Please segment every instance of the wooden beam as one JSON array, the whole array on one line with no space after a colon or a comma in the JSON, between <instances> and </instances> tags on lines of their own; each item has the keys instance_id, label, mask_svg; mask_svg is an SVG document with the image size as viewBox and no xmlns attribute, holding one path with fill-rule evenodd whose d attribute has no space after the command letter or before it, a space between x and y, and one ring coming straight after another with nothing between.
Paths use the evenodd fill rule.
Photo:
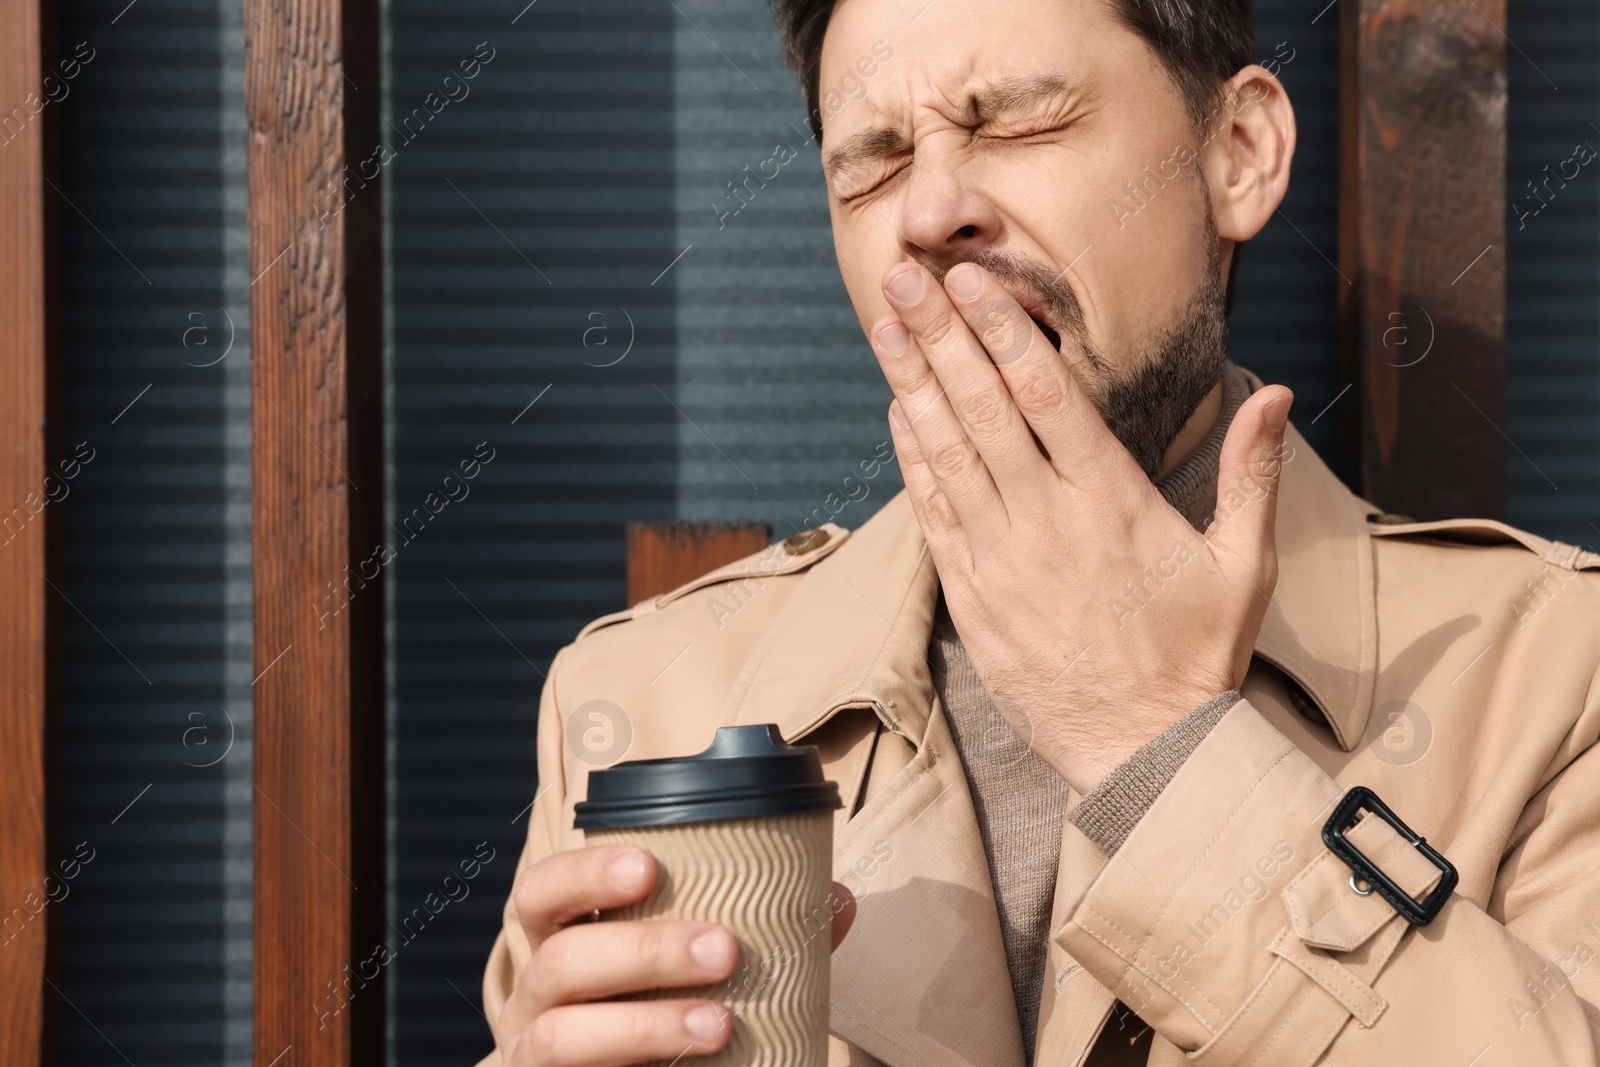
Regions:
<instances>
[{"instance_id":1,"label":"wooden beam","mask_svg":"<svg viewBox=\"0 0 1600 1067\"><path fill-rule=\"evenodd\" d=\"M255 688L254 1053L257 1064L275 1063L291 1048L294 1067L347 1067L383 1061L384 969L373 956L384 937L382 580L372 550L382 540L381 187L367 161L380 140L377 0L244 0L253 382L253 504Z\"/></svg>"},{"instance_id":2,"label":"wooden beam","mask_svg":"<svg viewBox=\"0 0 1600 1067\"><path fill-rule=\"evenodd\" d=\"M55 166L55 107L48 106L46 93L59 89L51 0L0 0L0 160L0 605L0 822L0 1067L36 1067L52 1061L58 997L51 987L57 954L59 907L51 904L55 856L49 788L58 693L59 596L49 586L57 574L59 507L50 504L61 475L46 483L58 458L56 390L58 265L56 191L50 188Z\"/></svg>"},{"instance_id":3,"label":"wooden beam","mask_svg":"<svg viewBox=\"0 0 1600 1067\"><path fill-rule=\"evenodd\" d=\"M1344 404L1346 456L1353 459L1354 488L1383 509L1425 519L1459 515L1500 517L1504 511L1506 455L1504 437L1506 208L1505 191L1506 137L1505 0L1346 0L1341 6L1340 344L1346 377L1358 402Z\"/></svg>"},{"instance_id":4,"label":"wooden beam","mask_svg":"<svg viewBox=\"0 0 1600 1067\"><path fill-rule=\"evenodd\" d=\"M698 522L632 522L627 525L626 542L628 601L630 605L665 593L708 572L763 549L770 543L770 530L766 523L702 521Z\"/></svg>"}]
</instances>

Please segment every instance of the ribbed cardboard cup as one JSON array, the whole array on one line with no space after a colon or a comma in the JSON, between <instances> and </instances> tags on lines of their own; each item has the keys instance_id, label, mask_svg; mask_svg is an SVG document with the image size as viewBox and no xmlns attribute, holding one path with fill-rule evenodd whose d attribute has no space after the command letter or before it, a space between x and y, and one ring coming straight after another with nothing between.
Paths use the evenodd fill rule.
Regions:
<instances>
[{"instance_id":1,"label":"ribbed cardboard cup","mask_svg":"<svg viewBox=\"0 0 1600 1067\"><path fill-rule=\"evenodd\" d=\"M589 845L632 844L652 853L659 866L654 890L638 904L602 912L601 920L680 919L714 922L728 929L740 943L740 963L729 981L708 986L654 990L617 999L707 998L724 1005L733 1016L732 1038L720 1053L690 1061L723 1067L826 1067L832 903L832 812L841 806L836 785L823 779L816 747L786 745L774 725L720 728L711 747L695 756L668 760L633 761L590 774L588 800L578 803L575 822Z\"/></svg>"}]
</instances>

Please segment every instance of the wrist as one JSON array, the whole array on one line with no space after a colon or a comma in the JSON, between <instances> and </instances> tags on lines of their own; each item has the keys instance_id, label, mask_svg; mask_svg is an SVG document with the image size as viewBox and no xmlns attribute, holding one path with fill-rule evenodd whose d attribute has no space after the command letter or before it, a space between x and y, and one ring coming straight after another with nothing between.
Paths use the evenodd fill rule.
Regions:
<instances>
[{"instance_id":1,"label":"wrist","mask_svg":"<svg viewBox=\"0 0 1600 1067\"><path fill-rule=\"evenodd\" d=\"M1137 753L1197 709L1215 700L1219 694L1232 690L1230 685L1220 684L1212 688L1192 687L1164 689L1160 694L1140 693L1140 699L1101 706L1104 714L1097 717L1104 727L1090 735L1081 732L1052 751L1046 750L1040 753L1079 795L1086 795Z\"/></svg>"},{"instance_id":2,"label":"wrist","mask_svg":"<svg viewBox=\"0 0 1600 1067\"><path fill-rule=\"evenodd\" d=\"M1169 783L1213 729L1241 697L1237 689L1230 689L1200 704L1109 772L1068 814L1068 818L1108 855L1115 853Z\"/></svg>"}]
</instances>

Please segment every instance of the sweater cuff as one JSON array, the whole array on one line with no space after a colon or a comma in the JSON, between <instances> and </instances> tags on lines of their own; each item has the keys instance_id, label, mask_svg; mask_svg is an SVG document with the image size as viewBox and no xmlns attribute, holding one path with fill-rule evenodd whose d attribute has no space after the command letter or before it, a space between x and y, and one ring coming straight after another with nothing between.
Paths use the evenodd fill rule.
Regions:
<instances>
[{"instance_id":1,"label":"sweater cuff","mask_svg":"<svg viewBox=\"0 0 1600 1067\"><path fill-rule=\"evenodd\" d=\"M1229 690L1200 705L1132 754L1067 813L1066 817L1109 857L1117 851L1181 767L1231 707L1242 698L1239 690Z\"/></svg>"}]
</instances>

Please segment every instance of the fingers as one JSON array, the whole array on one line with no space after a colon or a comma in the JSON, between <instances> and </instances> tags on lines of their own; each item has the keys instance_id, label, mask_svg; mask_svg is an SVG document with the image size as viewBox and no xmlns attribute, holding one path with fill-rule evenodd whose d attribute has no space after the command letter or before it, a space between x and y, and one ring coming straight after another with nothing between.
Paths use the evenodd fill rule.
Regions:
<instances>
[{"instance_id":1,"label":"fingers","mask_svg":"<svg viewBox=\"0 0 1600 1067\"><path fill-rule=\"evenodd\" d=\"M611 1067L702 1056L721 1050L730 1038L733 1023L728 1008L713 1001L692 997L630 1001L604 1000L633 993L716 984L727 980L738 969L739 943L728 931L712 923L669 920L574 923L590 912L641 900L655 883L655 862L638 848L612 846L581 849L548 857L520 874L513 896L534 953L518 974L513 996L507 1001L493 1027L504 1065ZM833 883L833 947L837 947L853 923L856 901L845 886Z\"/></svg>"},{"instance_id":2,"label":"fingers","mask_svg":"<svg viewBox=\"0 0 1600 1067\"><path fill-rule=\"evenodd\" d=\"M1059 474L1070 482L1075 468L1081 471L1084 462L1114 454L1113 441L1093 403L1068 365L1080 360L1070 336L1063 333L1063 351L1057 351L1014 298L990 272L972 263L955 265L945 277L951 303L991 355L1001 388L1005 388L1032 455L1039 454L1031 439L1036 435Z\"/></svg>"},{"instance_id":3,"label":"fingers","mask_svg":"<svg viewBox=\"0 0 1600 1067\"><path fill-rule=\"evenodd\" d=\"M945 391L961 427L984 460L1002 493L1032 489L1047 471L1027 425L996 368L1016 361L1030 350L1053 350L1042 334L1010 295L991 286L989 273L971 264L960 264L949 270L942 289L926 269L912 264L893 269L886 277L885 291L916 342L916 349Z\"/></svg>"},{"instance_id":4,"label":"fingers","mask_svg":"<svg viewBox=\"0 0 1600 1067\"><path fill-rule=\"evenodd\" d=\"M520 1034L514 1035L509 1054L503 1054L500 1061L507 1067L618 1067L656 1061L675 1061L680 1057L703 1056L724 1047L732 1031L732 1017L725 1008L702 999L661 1000L583 1004L555 1008L539 1016Z\"/></svg>"},{"instance_id":5,"label":"fingers","mask_svg":"<svg viewBox=\"0 0 1600 1067\"><path fill-rule=\"evenodd\" d=\"M941 484L929 467L917 437L909 425L902 408L902 401L898 398L890 404L889 417L891 434L907 495L942 579L949 582L956 574L970 573L972 562L970 539L962 535L962 521Z\"/></svg>"},{"instance_id":6,"label":"fingers","mask_svg":"<svg viewBox=\"0 0 1600 1067\"><path fill-rule=\"evenodd\" d=\"M738 942L728 931L712 923L665 920L614 921L571 926L548 937L526 965L516 988L527 996L525 1004L530 1016L561 1005L601 999L650 989L677 988L721 982L732 974L740 957Z\"/></svg>"},{"instance_id":7,"label":"fingers","mask_svg":"<svg viewBox=\"0 0 1600 1067\"><path fill-rule=\"evenodd\" d=\"M915 438L919 453L927 458L929 468L963 522L978 531L1005 523L1005 508L985 461L952 409L945 383L933 372L918 343L904 324L894 317L883 320L872 332L872 341L887 380L905 417L907 436Z\"/></svg>"},{"instance_id":8,"label":"fingers","mask_svg":"<svg viewBox=\"0 0 1600 1067\"><path fill-rule=\"evenodd\" d=\"M655 859L641 849L625 846L604 846L561 852L546 857L519 874L513 889L513 902L530 945L536 951L545 940L564 927L594 911L622 906L643 899L654 885L656 874Z\"/></svg>"},{"instance_id":9,"label":"fingers","mask_svg":"<svg viewBox=\"0 0 1600 1067\"><path fill-rule=\"evenodd\" d=\"M733 935L713 924L672 921L576 923L594 911L618 907L645 898L658 877L654 859L641 849L625 846L582 848L549 856L520 873L513 891L514 904L533 952L495 1023L495 1036L505 1064L521 1063L534 1067L563 1064L603 1067L704 1055L724 1046L733 1025L725 1008L700 998L590 1003L593 999L649 990L711 984L725 980L737 966L739 951Z\"/></svg>"},{"instance_id":10,"label":"fingers","mask_svg":"<svg viewBox=\"0 0 1600 1067\"><path fill-rule=\"evenodd\" d=\"M1282 463L1287 459L1283 445L1293 394L1283 386L1268 386L1251 395L1238 410L1226 434L1219 459L1217 509L1205 536L1219 560L1230 563L1254 586L1263 598L1269 598L1276 580L1275 520Z\"/></svg>"}]
</instances>

